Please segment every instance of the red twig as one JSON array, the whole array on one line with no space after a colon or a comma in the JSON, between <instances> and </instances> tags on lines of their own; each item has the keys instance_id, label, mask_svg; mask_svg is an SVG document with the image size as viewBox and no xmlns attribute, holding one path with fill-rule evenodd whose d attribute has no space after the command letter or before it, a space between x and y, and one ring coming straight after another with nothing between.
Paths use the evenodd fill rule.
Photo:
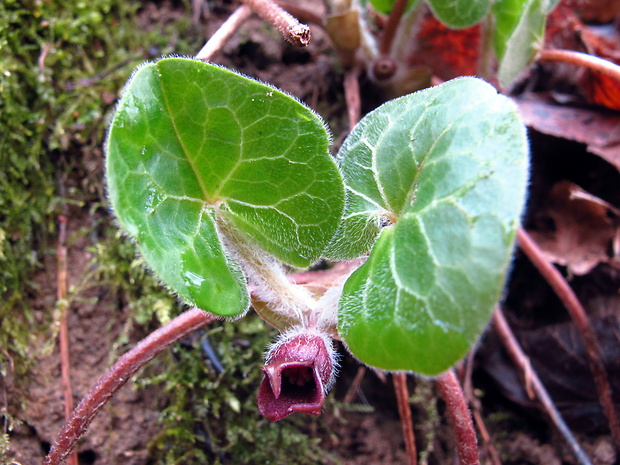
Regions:
<instances>
[{"instance_id":1,"label":"red twig","mask_svg":"<svg viewBox=\"0 0 620 465\"><path fill-rule=\"evenodd\" d=\"M482 456L486 452L492 465L501 465L501 460L499 454L491 441L491 437L485 424L481 412L481 405L480 401L475 395L472 382L473 362L476 351L471 351L467 357L465 366L465 370L463 384L463 389L465 397L468 401L472 414L474 422L480 434L484 446L481 450Z\"/></svg>"},{"instance_id":2,"label":"red twig","mask_svg":"<svg viewBox=\"0 0 620 465\"><path fill-rule=\"evenodd\" d=\"M73 412L70 420L65 423L43 465L58 465L62 463L75 447L97 413L110 399L117 390L121 387L142 367L157 355L169 347L178 340L202 326L216 320L216 316L193 307L151 334L140 342L132 349L120 358L96 384L83 399Z\"/></svg>"},{"instance_id":3,"label":"red twig","mask_svg":"<svg viewBox=\"0 0 620 465\"><path fill-rule=\"evenodd\" d=\"M475 430L470 412L462 390L454 370L449 370L435 379L436 384L442 398L446 404L446 410L454 429L457 443L457 448L459 459L461 465L479 465L479 455Z\"/></svg>"},{"instance_id":4,"label":"red twig","mask_svg":"<svg viewBox=\"0 0 620 465\"><path fill-rule=\"evenodd\" d=\"M397 372L392 374L392 377L397 400L399 414L401 421L401 425L406 448L407 455L409 460L409 465L416 465L418 464L414 430L413 427L412 416L409 401L409 394L407 384L406 374L402 372Z\"/></svg>"},{"instance_id":5,"label":"red twig","mask_svg":"<svg viewBox=\"0 0 620 465\"><path fill-rule=\"evenodd\" d=\"M551 286L567 309L584 343L587 359L592 372L602 408L608 420L612 436L616 447L620 447L620 421L613 402L611 388L602 358L602 352L598 342L596 334L591 326L590 321L583 307L566 281L557 269L544 257L542 252L524 229L520 228L517 235L519 246Z\"/></svg>"},{"instance_id":6,"label":"red twig","mask_svg":"<svg viewBox=\"0 0 620 465\"><path fill-rule=\"evenodd\" d=\"M510 357L518 368L521 374L524 383L528 384L557 428L566 440L578 461L580 465L592 465L590 460L582 449L570 430L565 423L546 390L537 375L531 368L529 360L522 350L510 328L501 310L502 309L496 308L493 317L493 322L495 329Z\"/></svg>"},{"instance_id":7,"label":"red twig","mask_svg":"<svg viewBox=\"0 0 620 465\"><path fill-rule=\"evenodd\" d=\"M272 1L270 0L241 0L263 19L273 25L282 35L289 42L294 45L301 46L305 46L309 44L311 40L311 35L309 27L301 23L295 18Z\"/></svg>"},{"instance_id":8,"label":"red twig","mask_svg":"<svg viewBox=\"0 0 620 465\"><path fill-rule=\"evenodd\" d=\"M244 5L235 10L235 11L218 29L210 38L196 56L196 59L207 61L211 61L214 56L222 49L225 44L231 37L251 15L252 11L248 6Z\"/></svg>"},{"instance_id":9,"label":"red twig","mask_svg":"<svg viewBox=\"0 0 620 465\"><path fill-rule=\"evenodd\" d=\"M59 333L61 375L61 384L63 393L65 412L65 419L68 421L74 408L70 369L68 325L67 284L67 260L66 237L66 228L67 218L61 214L59 217L59 232L57 250L57 300L60 308ZM75 449L66 462L70 465L78 465L78 459L77 452Z\"/></svg>"},{"instance_id":10,"label":"red twig","mask_svg":"<svg viewBox=\"0 0 620 465\"><path fill-rule=\"evenodd\" d=\"M549 49L542 49L538 55L538 61L559 61L587 68L601 73L620 81L620 66L602 58L584 53L571 50Z\"/></svg>"},{"instance_id":11,"label":"red twig","mask_svg":"<svg viewBox=\"0 0 620 465\"><path fill-rule=\"evenodd\" d=\"M379 46L379 51L381 55L389 55L396 35L397 30L408 2L408 0L396 0L391 11L386 25L383 32Z\"/></svg>"}]
</instances>

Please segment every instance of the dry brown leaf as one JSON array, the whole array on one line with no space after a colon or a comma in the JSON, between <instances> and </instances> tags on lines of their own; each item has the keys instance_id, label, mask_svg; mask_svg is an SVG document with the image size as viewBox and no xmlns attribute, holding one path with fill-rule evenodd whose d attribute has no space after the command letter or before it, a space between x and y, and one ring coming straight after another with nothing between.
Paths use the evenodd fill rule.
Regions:
<instances>
[{"instance_id":1,"label":"dry brown leaf","mask_svg":"<svg viewBox=\"0 0 620 465\"><path fill-rule=\"evenodd\" d=\"M528 94L516 100L521 116L526 124L542 133L575 141L586 144L588 151L601 157L620 170L620 113L597 109L578 108L558 104L549 99L533 94Z\"/></svg>"},{"instance_id":2,"label":"dry brown leaf","mask_svg":"<svg viewBox=\"0 0 620 465\"><path fill-rule=\"evenodd\" d=\"M577 275L584 275L601 262L620 267L620 251L618 247L620 240L620 211L606 202L582 190L579 186L567 181L563 181L556 184L552 189L546 203L537 219L537 223L550 225L548 230L529 231L549 261L568 267L569 271Z\"/></svg>"}]
</instances>

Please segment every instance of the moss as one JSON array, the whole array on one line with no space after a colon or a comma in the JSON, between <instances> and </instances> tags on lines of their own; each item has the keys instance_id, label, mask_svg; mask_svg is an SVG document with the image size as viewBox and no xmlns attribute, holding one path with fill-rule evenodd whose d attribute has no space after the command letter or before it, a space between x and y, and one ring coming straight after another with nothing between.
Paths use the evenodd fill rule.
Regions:
<instances>
[{"instance_id":1,"label":"moss","mask_svg":"<svg viewBox=\"0 0 620 465\"><path fill-rule=\"evenodd\" d=\"M189 27L189 15L166 11L158 21L143 18L151 7L138 1L116 0L67 1L5 0L0 2L0 223L0 375L6 375L13 365L15 380L25 379L43 335L49 335L54 317L53 309L36 318L31 303L44 290L37 286L35 276L45 272L47 281L55 279L54 273L43 266L54 263L57 218L69 204L87 218L83 227L72 235L72 241L91 236L97 239L89 251L93 257L87 272L73 288L68 299L78 303L84 291L93 286L108 288L128 309L130 317L116 345L124 348L133 326L160 326L184 309L146 269L132 242L120 234L109 218L104 197L102 147L106 124L118 93L133 69L143 61L170 53L192 53L200 48L202 38ZM167 352L137 382L160 387L168 400L162 411L162 431L151 443L152 463L320 463L328 459L304 430L317 420L297 417L272 425L256 413L255 394L261 378L262 351L274 334L259 320L251 315L237 322L227 322L210 329L208 334L226 369L217 376L194 341ZM7 451L9 434L0 435L0 457ZM11 418L4 413L5 427Z\"/></svg>"},{"instance_id":2,"label":"moss","mask_svg":"<svg viewBox=\"0 0 620 465\"><path fill-rule=\"evenodd\" d=\"M188 30L188 20L183 17L174 22L151 25L151 31L136 25L141 1L95 0L73 2L29 0L3 0L0 4L0 154L0 346L7 349L0 356L0 371L5 374L11 357L18 375L27 373L34 337L48 328L53 314L35 322L29 302L40 292L32 276L43 269L43 263L55 253L50 243L56 231L56 219L64 204L70 202L84 205L103 193L101 147L105 132L105 120L119 91L133 68L153 54L172 53L171 45L176 45L181 53L191 48L179 39L179 33ZM170 41L167 30L175 30L176 43Z\"/></svg>"}]
</instances>

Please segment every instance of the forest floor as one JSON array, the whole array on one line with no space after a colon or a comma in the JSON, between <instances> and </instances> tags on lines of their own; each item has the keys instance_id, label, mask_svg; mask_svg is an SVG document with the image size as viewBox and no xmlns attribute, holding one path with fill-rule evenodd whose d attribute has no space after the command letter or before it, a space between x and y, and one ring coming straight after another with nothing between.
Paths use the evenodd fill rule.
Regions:
<instances>
[{"instance_id":1,"label":"forest floor","mask_svg":"<svg viewBox=\"0 0 620 465\"><path fill-rule=\"evenodd\" d=\"M250 463L402 464L407 462L395 395L389 378L367 370L358 386L354 382L360 366L343 350L339 377L321 418L303 417L269 425L254 409L263 349L275 332L250 315L242 322L225 322L183 342L150 365L118 393L94 421L79 447L79 464ZM121 89L100 88L95 80L92 95L97 98L101 113L91 139L75 136L84 128L78 127L66 143L48 151L55 173L55 208L46 215L48 236L35 244L41 249L22 303L33 326L54 325L31 336L32 352L21 358L3 347L8 360L30 359L27 374L8 363L3 366L0 399L4 399L4 428L9 440L5 463L40 464L65 420L59 351L54 341L58 334L58 214L67 218L68 329L73 397L76 403L119 355L183 308L144 269L130 242L117 233L104 196L103 129ZM620 192L620 144L620 112L579 104L576 119L599 118L607 134L606 142L574 139L544 126L553 115L537 119L556 92L557 71L537 66L516 98L528 103L532 157L531 193L524 225L559 266L594 321L618 406L620 402L620 272L618 257ZM541 379L595 465L612 465L618 462L578 336L564 307L523 253L517 251L504 301L507 317ZM482 463L489 463L489 444L498 452L503 464L575 464L567 445L528 394L491 327L484 334L471 359L474 403L489 430L490 442L481 442ZM251 18L225 46L216 62L281 88L313 107L330 125L336 146L345 138L347 129L342 70L325 32L314 27L312 43L306 48L293 48L259 18ZM193 54L234 9L232 3L210 3L197 28L190 23L195 11L184 4L162 2L146 3L131 16L135 29L153 34L170 33L169 25L184 24L181 40L170 34L167 44L153 52L142 45L140 60L163 53ZM451 430L430 380L408 377L415 431L422 464L456 464ZM382 100L377 89L362 75L362 99L365 112ZM225 367L220 375L201 349L200 342L208 337ZM109 72L119 84L138 62L136 58ZM91 70L93 76L103 70L96 64ZM575 201L575 192L586 193Z\"/></svg>"}]
</instances>

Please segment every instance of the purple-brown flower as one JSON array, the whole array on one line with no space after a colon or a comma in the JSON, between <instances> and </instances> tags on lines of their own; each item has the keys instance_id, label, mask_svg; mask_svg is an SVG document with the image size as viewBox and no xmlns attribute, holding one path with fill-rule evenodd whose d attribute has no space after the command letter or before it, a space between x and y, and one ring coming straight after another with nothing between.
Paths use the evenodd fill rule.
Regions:
<instances>
[{"instance_id":1,"label":"purple-brown flower","mask_svg":"<svg viewBox=\"0 0 620 465\"><path fill-rule=\"evenodd\" d=\"M327 392L333 380L334 372L335 354L329 337L318 333L304 332L296 332L289 335L284 335L277 343L273 345L267 356L267 361L263 369L265 376L261 383L258 394L258 406L260 413L272 421L278 421L295 412L301 412L319 416Z\"/></svg>"}]
</instances>

